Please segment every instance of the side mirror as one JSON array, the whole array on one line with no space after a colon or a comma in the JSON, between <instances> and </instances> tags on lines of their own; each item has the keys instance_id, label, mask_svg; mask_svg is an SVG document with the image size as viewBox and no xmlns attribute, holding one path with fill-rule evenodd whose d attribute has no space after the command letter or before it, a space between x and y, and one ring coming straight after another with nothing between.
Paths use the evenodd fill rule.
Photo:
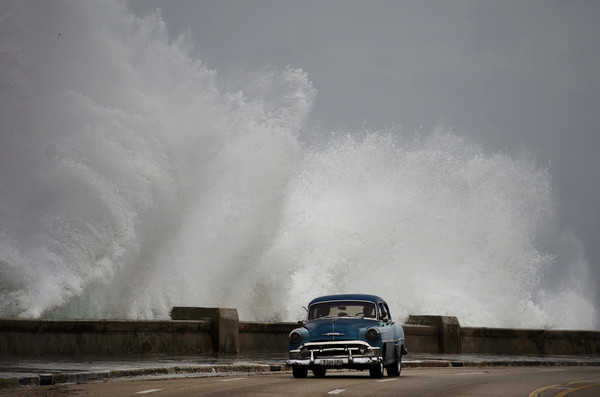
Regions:
<instances>
[{"instance_id":1,"label":"side mirror","mask_svg":"<svg viewBox=\"0 0 600 397\"><path fill-rule=\"evenodd\" d=\"M305 321L304 320L300 320L296 323L299 324L297 325L301 327L305 325Z\"/></svg>"}]
</instances>

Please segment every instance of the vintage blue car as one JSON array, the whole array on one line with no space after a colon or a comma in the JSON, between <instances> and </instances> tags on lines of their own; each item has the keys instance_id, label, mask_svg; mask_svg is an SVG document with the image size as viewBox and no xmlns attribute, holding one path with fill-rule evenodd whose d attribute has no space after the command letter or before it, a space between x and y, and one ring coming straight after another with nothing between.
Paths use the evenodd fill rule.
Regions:
<instances>
[{"instance_id":1,"label":"vintage blue car","mask_svg":"<svg viewBox=\"0 0 600 397\"><path fill-rule=\"evenodd\" d=\"M369 369L370 377L381 378L385 368L389 376L400 376L402 356L408 353L405 344L405 339L403 327L393 321L387 304L383 299L374 295L354 294L324 296L314 299L309 303L307 321L299 323L300 327L293 330L289 336L289 357L287 364L292 366L294 378L305 378L310 368L315 377L324 377L328 368Z\"/></svg>"}]
</instances>

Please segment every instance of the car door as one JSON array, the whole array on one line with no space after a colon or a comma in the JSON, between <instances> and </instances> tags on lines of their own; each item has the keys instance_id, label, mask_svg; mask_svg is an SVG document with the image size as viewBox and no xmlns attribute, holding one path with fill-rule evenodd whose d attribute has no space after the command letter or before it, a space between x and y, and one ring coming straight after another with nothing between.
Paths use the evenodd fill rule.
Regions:
<instances>
[{"instance_id":1,"label":"car door","mask_svg":"<svg viewBox=\"0 0 600 397\"><path fill-rule=\"evenodd\" d=\"M387 305L383 300L378 303L378 309L380 317L381 325L381 329L382 339L385 349L384 361L386 364L394 360L395 354L395 347L397 343L398 336L396 334L396 330L391 319L389 309Z\"/></svg>"}]
</instances>

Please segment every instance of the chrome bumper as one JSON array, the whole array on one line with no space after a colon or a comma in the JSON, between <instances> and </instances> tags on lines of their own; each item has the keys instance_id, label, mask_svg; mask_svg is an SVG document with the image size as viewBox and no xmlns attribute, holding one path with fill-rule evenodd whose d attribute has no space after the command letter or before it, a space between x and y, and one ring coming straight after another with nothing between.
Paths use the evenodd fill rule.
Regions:
<instances>
[{"instance_id":1,"label":"chrome bumper","mask_svg":"<svg viewBox=\"0 0 600 397\"><path fill-rule=\"evenodd\" d=\"M291 359L286 361L287 365L296 366L314 366L333 367L337 367L351 365L368 365L379 364L383 361L382 357L346 357L342 358L327 358L319 359L319 358L311 360L312 359Z\"/></svg>"},{"instance_id":2,"label":"chrome bumper","mask_svg":"<svg viewBox=\"0 0 600 397\"><path fill-rule=\"evenodd\" d=\"M308 342L298 349L289 351L290 358L286 361L287 365L298 366L348 367L379 364L384 361L380 354L380 348L372 346L363 341L325 341L321 342Z\"/></svg>"}]
</instances>

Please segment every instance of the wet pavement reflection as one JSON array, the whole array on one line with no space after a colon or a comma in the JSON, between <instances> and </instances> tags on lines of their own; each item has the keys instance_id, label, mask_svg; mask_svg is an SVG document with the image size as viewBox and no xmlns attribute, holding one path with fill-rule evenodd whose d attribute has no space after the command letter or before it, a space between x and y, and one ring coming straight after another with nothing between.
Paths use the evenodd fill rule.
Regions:
<instances>
[{"instance_id":1,"label":"wet pavement reflection","mask_svg":"<svg viewBox=\"0 0 600 397\"><path fill-rule=\"evenodd\" d=\"M83 382L111 378L143 376L222 376L227 374L245 372L270 372L287 370L285 363L287 355L208 355L202 356L101 358L91 357L44 359L0 359L0 383L7 385L14 384L26 385ZM504 356L457 354L409 354L403 358L403 368L436 367L492 366L558 366L562 365L575 366L600 366L600 357L572 356Z\"/></svg>"}]
</instances>

